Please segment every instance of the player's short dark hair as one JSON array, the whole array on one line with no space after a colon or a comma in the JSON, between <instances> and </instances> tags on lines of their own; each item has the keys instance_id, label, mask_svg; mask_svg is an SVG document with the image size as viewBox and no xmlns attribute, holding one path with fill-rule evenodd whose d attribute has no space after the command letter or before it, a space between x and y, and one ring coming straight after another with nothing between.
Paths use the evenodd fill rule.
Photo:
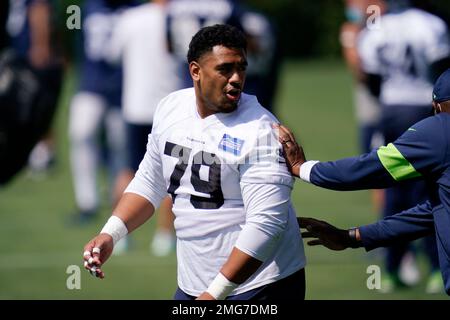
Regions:
<instances>
[{"instance_id":1,"label":"player's short dark hair","mask_svg":"<svg viewBox=\"0 0 450 320\"><path fill-rule=\"evenodd\" d=\"M188 62L197 61L199 60L201 56L208 52L212 51L213 47L219 45L229 48L243 49L245 52L247 48L247 40L243 33L237 28L231 25L217 24L216 25L205 27L199 30L193 37L190 43L187 58Z\"/></svg>"}]
</instances>

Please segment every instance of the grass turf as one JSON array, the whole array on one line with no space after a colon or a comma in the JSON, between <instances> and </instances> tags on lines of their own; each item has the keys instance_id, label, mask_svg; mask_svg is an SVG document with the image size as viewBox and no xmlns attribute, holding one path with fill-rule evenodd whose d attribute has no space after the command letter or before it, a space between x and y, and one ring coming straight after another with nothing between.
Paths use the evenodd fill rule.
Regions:
<instances>
[{"instance_id":1,"label":"grass turf","mask_svg":"<svg viewBox=\"0 0 450 320\"><path fill-rule=\"evenodd\" d=\"M74 208L74 200L69 168L67 126L69 100L74 88L74 78L68 75L56 120L55 127L58 137L58 166L49 178L37 181L29 178L24 170L12 183L0 190L0 299L171 299L176 287L176 260L174 254L166 258L156 258L149 253L148 247L154 228L154 221L151 221L132 234L132 250L124 256L113 257L105 266L106 277L103 281L95 279L81 269L81 290L69 290L66 286L68 275L65 271L69 265L83 266L81 257L84 245L103 225L111 209L105 204L101 212L102 217L86 227L80 228L69 228L64 221ZM291 128L304 145L308 159L330 160L340 157L354 155L358 152L356 123L354 119L351 94L351 79L343 64L337 61L310 61L306 62L288 62L284 64L276 107L280 120ZM366 254L362 249L333 252L317 247L307 247L307 299L447 299L446 295L428 295L424 293L425 281L421 281L416 288L397 291L391 294L381 294L366 287L367 267L373 264L382 265L381 253ZM368 191L341 193L323 190L297 181L293 194L293 201L299 215L317 217L347 228L377 220L370 204L370 196ZM104 203L107 203L107 183L103 178L101 185ZM422 258L420 264L422 276L429 270Z\"/></svg>"}]
</instances>

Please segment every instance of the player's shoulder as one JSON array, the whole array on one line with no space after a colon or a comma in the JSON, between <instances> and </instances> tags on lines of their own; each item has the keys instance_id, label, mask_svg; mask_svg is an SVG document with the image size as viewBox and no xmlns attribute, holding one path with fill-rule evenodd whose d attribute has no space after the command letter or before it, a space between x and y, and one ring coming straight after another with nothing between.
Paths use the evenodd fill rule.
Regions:
<instances>
[{"instance_id":1,"label":"player's shoulder","mask_svg":"<svg viewBox=\"0 0 450 320\"><path fill-rule=\"evenodd\" d=\"M242 93L240 104L238 110L238 118L239 122L243 122L255 126L259 126L273 123L278 121L274 115L260 104L256 96L248 94Z\"/></svg>"},{"instance_id":2,"label":"player's shoulder","mask_svg":"<svg viewBox=\"0 0 450 320\"><path fill-rule=\"evenodd\" d=\"M429 12L420 9L414 8L410 8L405 13L405 21L409 22L412 26L416 25L416 27L421 28L427 27L432 28L436 31L442 31L447 29L445 21L439 17Z\"/></svg>"},{"instance_id":3,"label":"player's shoulder","mask_svg":"<svg viewBox=\"0 0 450 320\"><path fill-rule=\"evenodd\" d=\"M435 118L433 125L439 123L442 131L443 129L444 136L449 137L450 135L450 114L448 113L442 112L431 118ZM430 127L432 127L431 124Z\"/></svg>"},{"instance_id":4,"label":"player's shoulder","mask_svg":"<svg viewBox=\"0 0 450 320\"><path fill-rule=\"evenodd\" d=\"M170 124L186 118L192 116L192 105L195 105L195 93L194 88L188 88L184 89L178 90L169 94L161 100L155 112L154 119L154 126L165 127L160 125L163 123Z\"/></svg>"},{"instance_id":5,"label":"player's shoulder","mask_svg":"<svg viewBox=\"0 0 450 320\"><path fill-rule=\"evenodd\" d=\"M245 145L251 149L255 144L270 143L273 139L274 131L272 128L272 124L278 121L269 111L262 107L255 96L246 94L243 93L237 111L231 116L226 118L225 126L230 134L237 137L245 137L246 144Z\"/></svg>"},{"instance_id":6,"label":"player's shoulder","mask_svg":"<svg viewBox=\"0 0 450 320\"><path fill-rule=\"evenodd\" d=\"M444 123L448 123L450 120L450 115L447 113L439 113L439 114L432 116L426 118L418 122L411 127L412 128L419 129L423 129L425 130L434 128L437 129L443 125ZM429 130L432 131L436 131L434 130Z\"/></svg>"},{"instance_id":7,"label":"player's shoulder","mask_svg":"<svg viewBox=\"0 0 450 320\"><path fill-rule=\"evenodd\" d=\"M358 48L361 51L360 54L364 54L366 50L370 50L376 47L385 41L385 34L378 29L371 29L367 27L364 27L358 34L356 39ZM384 23L380 23L381 27L382 28L386 26L388 24ZM383 29L380 30L383 31Z\"/></svg>"},{"instance_id":8,"label":"player's shoulder","mask_svg":"<svg viewBox=\"0 0 450 320\"><path fill-rule=\"evenodd\" d=\"M405 132L403 136L408 140L415 141L429 141L427 142L439 141L450 134L450 115L448 114L442 113L437 115L428 117L420 121L413 125Z\"/></svg>"}]
</instances>

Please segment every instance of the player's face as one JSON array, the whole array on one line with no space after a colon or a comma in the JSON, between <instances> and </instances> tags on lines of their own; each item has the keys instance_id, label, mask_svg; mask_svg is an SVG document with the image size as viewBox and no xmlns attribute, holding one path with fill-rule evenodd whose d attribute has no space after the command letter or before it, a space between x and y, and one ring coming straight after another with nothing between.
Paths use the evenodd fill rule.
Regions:
<instances>
[{"instance_id":1,"label":"player's face","mask_svg":"<svg viewBox=\"0 0 450 320\"><path fill-rule=\"evenodd\" d=\"M194 80L196 88L197 102L200 115L204 117L219 112L228 113L236 110L243 88L245 80L247 63L246 54L243 50L221 46L215 46L212 51L205 54L196 62L191 62L191 74Z\"/></svg>"}]
</instances>

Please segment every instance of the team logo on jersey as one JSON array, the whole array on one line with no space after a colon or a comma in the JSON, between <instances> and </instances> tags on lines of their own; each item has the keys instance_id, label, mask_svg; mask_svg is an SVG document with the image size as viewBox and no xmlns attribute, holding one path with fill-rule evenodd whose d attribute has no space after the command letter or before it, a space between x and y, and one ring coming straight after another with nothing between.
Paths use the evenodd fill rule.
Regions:
<instances>
[{"instance_id":1,"label":"team logo on jersey","mask_svg":"<svg viewBox=\"0 0 450 320\"><path fill-rule=\"evenodd\" d=\"M219 144L219 148L225 151L225 152L229 152L235 155L235 156L239 156L241 153L242 147L245 141L237 138L234 138L229 135L225 133L222 139Z\"/></svg>"}]
</instances>

